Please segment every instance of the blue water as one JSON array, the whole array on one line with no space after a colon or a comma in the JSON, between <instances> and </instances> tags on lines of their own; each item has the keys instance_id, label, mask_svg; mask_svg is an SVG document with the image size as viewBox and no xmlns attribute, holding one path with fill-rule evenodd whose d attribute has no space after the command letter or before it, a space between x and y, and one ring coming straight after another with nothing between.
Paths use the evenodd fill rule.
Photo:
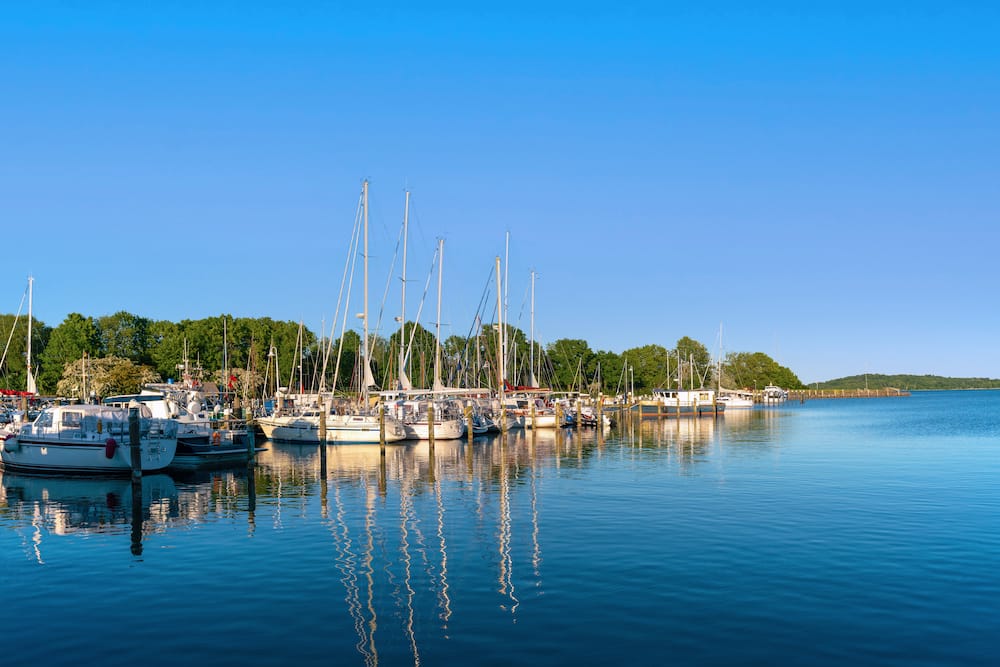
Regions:
<instances>
[{"instance_id":1,"label":"blue water","mask_svg":"<svg viewBox=\"0 0 1000 667\"><path fill-rule=\"evenodd\" d=\"M5 665L344 665L602 665L610 664L993 665L1000 663L1000 392L926 392L903 398L813 401L711 419L626 424L607 432L520 433L467 445L438 442L431 462L427 444L388 447L383 467L377 447L268 445L251 477L245 468L144 478L141 496L126 481L61 479L3 474L0 484L0 553Z\"/></svg>"}]
</instances>

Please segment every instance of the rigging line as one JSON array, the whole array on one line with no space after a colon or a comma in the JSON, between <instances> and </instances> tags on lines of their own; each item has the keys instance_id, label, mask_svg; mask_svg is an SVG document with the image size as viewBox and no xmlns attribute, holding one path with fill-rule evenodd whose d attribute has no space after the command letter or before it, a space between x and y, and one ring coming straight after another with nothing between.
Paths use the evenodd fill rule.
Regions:
<instances>
[{"instance_id":1,"label":"rigging line","mask_svg":"<svg viewBox=\"0 0 1000 667\"><path fill-rule=\"evenodd\" d=\"M2 368L7 356L11 341L23 308L25 299L27 298L27 287L24 292L16 315L15 316L7 342L5 346L3 354L0 358L0 368Z\"/></svg>"},{"instance_id":2,"label":"rigging line","mask_svg":"<svg viewBox=\"0 0 1000 667\"><path fill-rule=\"evenodd\" d=\"M344 271L338 295L337 307L331 323L330 335L327 342L327 347L323 356L323 370L321 378L325 386L325 380L328 361L332 348L337 321L340 316L340 311L344 295L345 285L347 283L348 271L353 255L353 248L358 231L359 220L361 215L362 199L362 195L359 194L358 202L356 208L354 227L351 244L349 246L348 261L345 262ZM336 377L331 391L336 391ZM345 304L345 320L347 306ZM339 364L339 352L338 354L338 366Z\"/></svg>"},{"instance_id":3,"label":"rigging line","mask_svg":"<svg viewBox=\"0 0 1000 667\"><path fill-rule=\"evenodd\" d=\"M414 325L411 329L409 339L406 343L406 347L404 355L404 363L409 360L412 346L416 331L416 325L419 321L429 288L434 271L437 263L438 255L437 249L433 255L430 269L425 283L425 287L418 308Z\"/></svg>"},{"instance_id":4,"label":"rigging line","mask_svg":"<svg viewBox=\"0 0 1000 667\"><path fill-rule=\"evenodd\" d=\"M349 255L349 270L347 271L348 279L345 304L334 372L333 391L336 392L339 373L342 356L347 319L349 311L350 295L353 284L354 270L356 265L358 244L360 243L362 212L361 214L363 193L359 199L359 205L356 213L355 226L352 238L352 246ZM338 316L340 310L338 305Z\"/></svg>"},{"instance_id":5,"label":"rigging line","mask_svg":"<svg viewBox=\"0 0 1000 667\"><path fill-rule=\"evenodd\" d=\"M484 306L491 292L490 288L492 284L495 269L491 267L487 275L487 278L480 301L475 312L476 316L474 317L467 334L464 347L459 356L468 358L470 346L474 338L473 333L473 329L477 329L476 334L478 338L478 328L481 328L482 320L481 316ZM456 378L458 369L456 368L449 373L448 380L449 386Z\"/></svg>"},{"instance_id":6,"label":"rigging line","mask_svg":"<svg viewBox=\"0 0 1000 667\"><path fill-rule=\"evenodd\" d=\"M375 350L374 344L378 339L376 333L380 328L385 309L385 306L393 278L393 274L396 261L398 257L402 239L403 228L400 225L400 230L398 235L393 257L387 275L386 284L376 320L374 332L372 334L372 344L369 349L369 356L374 356ZM383 385L384 387L391 365L386 364L385 375L383 378Z\"/></svg>"}]
</instances>

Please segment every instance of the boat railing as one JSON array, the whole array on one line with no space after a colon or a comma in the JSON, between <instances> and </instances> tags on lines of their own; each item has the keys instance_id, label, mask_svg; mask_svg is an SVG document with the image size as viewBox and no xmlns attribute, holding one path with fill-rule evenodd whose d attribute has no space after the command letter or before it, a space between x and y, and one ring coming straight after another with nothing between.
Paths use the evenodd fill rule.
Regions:
<instances>
[{"instance_id":1,"label":"boat railing","mask_svg":"<svg viewBox=\"0 0 1000 667\"><path fill-rule=\"evenodd\" d=\"M99 418L95 416L84 416L81 421L71 423L53 422L25 424L21 429L21 434L52 437L59 440L78 440L101 441L106 438L121 438L121 444L126 444L130 433L129 421L124 420ZM177 424L172 420L152 418L140 418L139 423L140 437L155 439L175 439L177 432Z\"/></svg>"}]
</instances>

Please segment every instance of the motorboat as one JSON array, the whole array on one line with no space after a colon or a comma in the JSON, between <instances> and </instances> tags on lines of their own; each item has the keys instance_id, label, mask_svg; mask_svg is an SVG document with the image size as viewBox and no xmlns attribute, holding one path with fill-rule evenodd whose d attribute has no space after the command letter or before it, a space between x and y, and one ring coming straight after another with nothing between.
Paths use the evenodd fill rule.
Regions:
<instances>
[{"instance_id":1,"label":"motorboat","mask_svg":"<svg viewBox=\"0 0 1000 667\"><path fill-rule=\"evenodd\" d=\"M42 410L33 422L20 425L16 430L8 430L1 436L0 461L4 468L15 471L53 473L127 474L132 470L132 452L137 447L142 472L161 470L171 464L177 448L177 424L171 420L154 418L140 414L138 418L139 440L133 443L130 433L130 409L88 404L50 406Z\"/></svg>"},{"instance_id":2,"label":"motorboat","mask_svg":"<svg viewBox=\"0 0 1000 667\"><path fill-rule=\"evenodd\" d=\"M721 393L717 399L718 402L725 405L727 411L750 409L754 407L753 393L749 392L733 391L722 390L726 393Z\"/></svg>"}]
</instances>

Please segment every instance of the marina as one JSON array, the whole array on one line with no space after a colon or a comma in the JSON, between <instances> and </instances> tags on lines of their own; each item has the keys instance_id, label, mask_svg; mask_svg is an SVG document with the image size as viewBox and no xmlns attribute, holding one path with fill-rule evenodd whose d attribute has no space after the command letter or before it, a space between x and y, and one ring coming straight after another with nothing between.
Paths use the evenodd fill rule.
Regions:
<instances>
[{"instance_id":1,"label":"marina","mask_svg":"<svg viewBox=\"0 0 1000 667\"><path fill-rule=\"evenodd\" d=\"M718 419L625 420L610 429L522 429L466 440L380 445L329 445L265 442L254 466L148 474L139 481L0 473L0 548L9 635L19 638L4 650L10 664L59 664L84 653L97 664L169 665L209 652L214 665L306 664L417 665L469 660L479 664L734 664L996 664L999 537L993 526L1000 509L996 447L1000 392L918 392L908 399L819 400L739 411ZM84 609L114 631L114 641L85 629L64 609Z\"/></svg>"}]
</instances>

